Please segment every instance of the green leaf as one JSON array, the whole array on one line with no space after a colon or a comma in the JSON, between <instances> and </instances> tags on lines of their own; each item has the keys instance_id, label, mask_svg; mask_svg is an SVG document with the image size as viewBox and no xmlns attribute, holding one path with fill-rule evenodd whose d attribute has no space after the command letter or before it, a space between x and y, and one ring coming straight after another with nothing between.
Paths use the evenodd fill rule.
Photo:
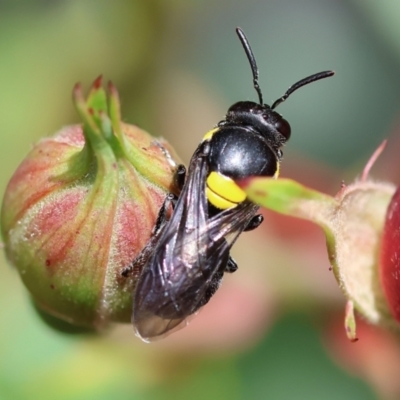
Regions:
<instances>
[{"instance_id":1,"label":"green leaf","mask_svg":"<svg viewBox=\"0 0 400 400\"><path fill-rule=\"evenodd\" d=\"M253 178L239 183L246 193L251 201L264 207L283 214L305 219L309 220L323 227L324 231L329 225L329 215L333 208L339 204L335 198L306 187L293 180L287 179L259 178Z\"/></svg>"}]
</instances>

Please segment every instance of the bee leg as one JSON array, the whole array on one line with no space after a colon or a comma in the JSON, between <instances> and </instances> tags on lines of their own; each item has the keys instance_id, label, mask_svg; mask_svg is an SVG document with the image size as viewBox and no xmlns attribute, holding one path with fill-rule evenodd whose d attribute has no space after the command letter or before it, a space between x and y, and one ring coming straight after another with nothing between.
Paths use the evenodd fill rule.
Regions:
<instances>
[{"instance_id":1,"label":"bee leg","mask_svg":"<svg viewBox=\"0 0 400 400\"><path fill-rule=\"evenodd\" d=\"M221 266L222 267L220 271L216 271L208 284L203 297L200 301L195 311L204 305L208 303L211 298L215 293L218 289L220 287L224 272L231 273L235 272L238 268L237 264L229 254L225 267Z\"/></svg>"},{"instance_id":2,"label":"bee leg","mask_svg":"<svg viewBox=\"0 0 400 400\"><path fill-rule=\"evenodd\" d=\"M152 253L158 240L160 234L163 227L167 221L166 213L170 204L174 205L176 200L176 196L170 192L166 197L160 209L154 226L152 231L152 235L148 243L144 247L135 259L126 267L122 270L121 275L127 277L136 269L141 271L143 267Z\"/></svg>"},{"instance_id":3,"label":"bee leg","mask_svg":"<svg viewBox=\"0 0 400 400\"><path fill-rule=\"evenodd\" d=\"M234 259L230 256L224 270L224 272L231 273L235 272L238 268L238 266Z\"/></svg>"},{"instance_id":4,"label":"bee leg","mask_svg":"<svg viewBox=\"0 0 400 400\"><path fill-rule=\"evenodd\" d=\"M186 168L184 165L180 164L179 164L176 170L174 177L174 181L179 190L182 190L183 186L185 182L186 176Z\"/></svg>"},{"instance_id":5,"label":"bee leg","mask_svg":"<svg viewBox=\"0 0 400 400\"><path fill-rule=\"evenodd\" d=\"M244 232L247 232L255 229L262 223L264 219L262 215L261 214L257 214L259 215L256 215L250 220L248 224L244 230Z\"/></svg>"},{"instance_id":6,"label":"bee leg","mask_svg":"<svg viewBox=\"0 0 400 400\"><path fill-rule=\"evenodd\" d=\"M208 303L212 296L213 296L220 286L222 280L223 274L223 272L218 272L217 270L212 278L209 284L208 284L203 297L198 304L195 311L194 312L198 310L201 307Z\"/></svg>"},{"instance_id":7,"label":"bee leg","mask_svg":"<svg viewBox=\"0 0 400 400\"><path fill-rule=\"evenodd\" d=\"M160 209L154 226L152 232L152 236L156 236L160 233L161 229L164 225L167 220L166 215L169 206L171 203L173 207L174 206L176 201L176 197L173 193L169 193L164 200L164 201Z\"/></svg>"},{"instance_id":8,"label":"bee leg","mask_svg":"<svg viewBox=\"0 0 400 400\"><path fill-rule=\"evenodd\" d=\"M151 255L156 246L157 240L155 240L156 236L153 236L150 240L135 259L126 267L122 270L121 275L126 278L133 274L134 278L138 278L140 274Z\"/></svg>"}]
</instances>

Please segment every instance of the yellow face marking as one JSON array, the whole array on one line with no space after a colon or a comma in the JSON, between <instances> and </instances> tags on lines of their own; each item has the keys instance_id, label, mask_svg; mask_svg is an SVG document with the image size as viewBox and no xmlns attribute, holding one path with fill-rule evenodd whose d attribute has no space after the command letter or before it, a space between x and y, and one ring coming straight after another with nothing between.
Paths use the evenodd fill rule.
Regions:
<instances>
[{"instance_id":1,"label":"yellow face marking","mask_svg":"<svg viewBox=\"0 0 400 400\"><path fill-rule=\"evenodd\" d=\"M210 173L207 179L207 190L206 188L207 197L211 204L220 209L224 209L233 207L242 202L246 199L246 193L231 179L214 171Z\"/></svg>"},{"instance_id":2,"label":"yellow face marking","mask_svg":"<svg viewBox=\"0 0 400 400\"><path fill-rule=\"evenodd\" d=\"M217 128L215 128L207 132L204 136L202 141L205 141L211 139L211 137L219 130L218 126Z\"/></svg>"}]
</instances>

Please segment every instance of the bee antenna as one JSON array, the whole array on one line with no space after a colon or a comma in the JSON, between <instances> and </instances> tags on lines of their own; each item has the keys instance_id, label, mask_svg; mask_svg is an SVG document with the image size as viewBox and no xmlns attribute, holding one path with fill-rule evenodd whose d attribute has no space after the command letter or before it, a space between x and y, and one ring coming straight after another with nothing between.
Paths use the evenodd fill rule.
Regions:
<instances>
[{"instance_id":1,"label":"bee antenna","mask_svg":"<svg viewBox=\"0 0 400 400\"><path fill-rule=\"evenodd\" d=\"M278 105L285 101L292 93L301 87L313 82L329 77L333 76L335 72L333 71L324 71L312 75L301 80L296 83L290 87L289 88L284 95L275 101L271 107L271 109L275 109Z\"/></svg>"},{"instance_id":2,"label":"bee antenna","mask_svg":"<svg viewBox=\"0 0 400 400\"><path fill-rule=\"evenodd\" d=\"M245 51L245 52L250 64L253 76L253 84L256 91L258 95L260 104L263 105L263 99L261 90L259 84L258 80L259 78L259 72L254 55L251 48L249 43L244 33L241 28L237 27L236 32L240 40Z\"/></svg>"}]
</instances>

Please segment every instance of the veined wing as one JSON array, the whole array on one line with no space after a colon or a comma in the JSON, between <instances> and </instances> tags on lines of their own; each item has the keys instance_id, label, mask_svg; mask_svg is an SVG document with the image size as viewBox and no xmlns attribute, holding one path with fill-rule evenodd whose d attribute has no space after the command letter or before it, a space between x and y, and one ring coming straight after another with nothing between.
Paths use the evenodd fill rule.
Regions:
<instances>
[{"instance_id":1,"label":"veined wing","mask_svg":"<svg viewBox=\"0 0 400 400\"><path fill-rule=\"evenodd\" d=\"M232 209L226 210L209 219L207 215L207 202L205 192L205 181L208 171L207 156L204 152L205 145L201 144L193 156L190 164L186 181L178 200L171 218L164 227L153 253L141 274L136 289L133 316L133 322L137 333L143 340L150 340L164 336L186 322L187 317L195 313L212 296L207 296L208 291L215 291L229 258L229 249L259 208L248 202L243 203Z\"/></svg>"}]
</instances>

